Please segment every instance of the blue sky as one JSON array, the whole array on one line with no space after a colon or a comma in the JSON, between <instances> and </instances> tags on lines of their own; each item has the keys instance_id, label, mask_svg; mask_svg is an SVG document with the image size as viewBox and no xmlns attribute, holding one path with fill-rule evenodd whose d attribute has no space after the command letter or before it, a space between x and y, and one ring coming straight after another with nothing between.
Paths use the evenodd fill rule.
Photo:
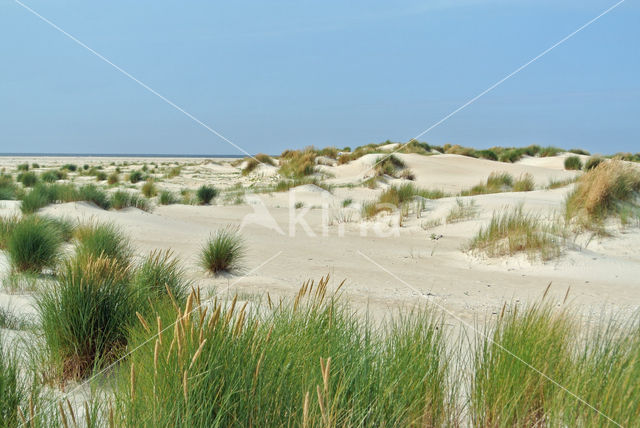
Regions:
<instances>
[{"instance_id":1,"label":"blue sky","mask_svg":"<svg viewBox=\"0 0 640 428\"><path fill-rule=\"evenodd\" d=\"M354 146L387 140L407 141L616 2L612 1L447 0L418 2L345 1L233 1L114 1L104 2L20 0L249 152L280 153L283 149L316 145ZM237 150L55 30L12 1L0 0L0 152L239 154ZM640 151L640 4L629 0L420 139L435 144L451 143L477 147L538 144L585 148L594 152Z\"/></svg>"}]
</instances>

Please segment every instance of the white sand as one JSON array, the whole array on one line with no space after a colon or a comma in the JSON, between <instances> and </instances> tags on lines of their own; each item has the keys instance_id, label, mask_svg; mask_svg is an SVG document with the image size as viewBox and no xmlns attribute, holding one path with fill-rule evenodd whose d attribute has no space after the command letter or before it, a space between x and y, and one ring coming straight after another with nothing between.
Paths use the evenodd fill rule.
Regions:
<instances>
[{"instance_id":1,"label":"white sand","mask_svg":"<svg viewBox=\"0 0 640 428\"><path fill-rule=\"evenodd\" d=\"M292 296L304 280L330 274L334 284L346 279L343 290L347 299L362 310L367 309L381 318L400 306L415 305L424 302L413 288L417 289L431 301L468 320L497 312L505 301L529 301L539 298L551 281L551 295L561 300L570 286L569 300L579 312L590 313L606 308L629 313L637 309L640 301L640 257L635 249L640 245L639 229L617 230L612 238L593 239L585 249L584 242L578 242L559 259L545 263L529 261L525 256L497 259L486 259L462 252L464 245L491 216L494 211L523 204L524 208L546 216L558 214L568 188L520 193L504 193L463 198L476 201L480 214L472 220L425 229L420 226L430 220L444 218L455 203L455 197L430 201L419 219L413 212L399 230L399 236L380 236L373 232L390 233L396 216L386 216L374 222L359 222L359 204L376 197L381 191L359 187L335 189L331 194L311 184L287 192L246 196L247 203L240 205L191 206L187 205L158 206L150 213L131 208L119 211L106 211L85 203L68 203L46 207L42 212L49 215L89 220L109 221L121 226L131 237L140 255L156 248L172 249L183 259L191 276L203 287L222 293L269 293L273 296ZM570 178L580 173L561 170L562 158L526 159L513 165L455 155L423 156L412 154L399 154L415 174L417 186L454 192L468 188L486 179L492 171L506 171L516 176L531 173L541 189L552 179ZM198 251L210 232L229 224L240 226L247 242L244 276L239 273L212 278L204 274L197 264ZM158 162L195 163L184 167L181 176L159 182L158 187L176 190L208 183L224 188L239 182L247 188L278 179L262 167L254 176L242 177L239 168L231 166L228 159L203 165L203 160L159 159ZM319 167L333 175L327 182L338 184L357 183L380 155L368 155L347 165ZM29 312L30 295L10 295L0 294L0 304L11 305L19 312ZM35 161L47 165L69 163L122 162L123 159L60 159L43 158ZM2 202L0 216L16 210L17 202ZM0 164L9 167L25 160L3 158ZM291 215L302 217L308 229L300 223L291 227ZM323 211L330 223L323 237ZM341 207L344 199L353 199L351 207ZM289 204L301 201L302 207L293 210ZM5 275L8 270L7 263L0 263ZM442 235L438 240L431 240L431 234Z\"/></svg>"}]
</instances>

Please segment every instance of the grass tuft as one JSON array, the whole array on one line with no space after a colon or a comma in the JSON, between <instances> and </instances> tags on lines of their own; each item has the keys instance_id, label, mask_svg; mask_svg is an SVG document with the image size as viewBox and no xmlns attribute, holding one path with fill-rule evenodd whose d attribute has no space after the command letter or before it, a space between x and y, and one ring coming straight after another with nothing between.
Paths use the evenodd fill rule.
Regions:
<instances>
[{"instance_id":1,"label":"grass tuft","mask_svg":"<svg viewBox=\"0 0 640 428\"><path fill-rule=\"evenodd\" d=\"M617 160L612 160L601 164L588 171L579 179L575 188L568 196L565 202L565 216L567 220L573 221L582 227L592 230L602 230L604 220L608 217L617 217L624 222L629 214L640 219L639 195L640 191L640 170L634 166Z\"/></svg>"},{"instance_id":2,"label":"grass tuft","mask_svg":"<svg viewBox=\"0 0 640 428\"><path fill-rule=\"evenodd\" d=\"M76 231L76 255L80 258L91 259L95 260L99 258L103 258L113 260L120 266L130 266L133 253L133 249L127 236L116 226L110 223L100 224L95 223L86 225L79 226Z\"/></svg>"},{"instance_id":3,"label":"grass tuft","mask_svg":"<svg viewBox=\"0 0 640 428\"><path fill-rule=\"evenodd\" d=\"M57 273L58 281L53 285L43 288L36 297L36 306L45 343L46 360L48 365L45 375L48 380L55 381L81 380L87 378L93 371L101 368L118 358L127 347L127 332L135 318L136 304L132 288L128 282L128 271L120 266L116 260L103 257L90 257L76 257L65 262L64 267Z\"/></svg>"},{"instance_id":4,"label":"grass tuft","mask_svg":"<svg viewBox=\"0 0 640 428\"><path fill-rule=\"evenodd\" d=\"M208 204L217 196L218 192L213 186L203 185L197 190L196 195L198 202L202 205Z\"/></svg>"},{"instance_id":5,"label":"grass tuft","mask_svg":"<svg viewBox=\"0 0 640 428\"><path fill-rule=\"evenodd\" d=\"M38 273L47 268L54 268L60 256L60 249L62 242L62 236L59 229L54 226L51 222L34 216L29 216L24 218L13 226L13 230L10 232L7 243L7 251L12 268L19 272L31 272Z\"/></svg>"},{"instance_id":6,"label":"grass tuft","mask_svg":"<svg viewBox=\"0 0 640 428\"><path fill-rule=\"evenodd\" d=\"M565 170L581 170L583 166L583 164L579 156L570 156L566 158L564 162L564 166Z\"/></svg>"},{"instance_id":7,"label":"grass tuft","mask_svg":"<svg viewBox=\"0 0 640 428\"><path fill-rule=\"evenodd\" d=\"M469 250L481 251L490 257L499 257L524 252L532 259L539 257L543 260L548 260L559 256L562 251L561 243L554 226L546 225L539 217L524 213L522 205L512 210L494 214L488 226L482 227L469 244Z\"/></svg>"},{"instance_id":8,"label":"grass tuft","mask_svg":"<svg viewBox=\"0 0 640 428\"><path fill-rule=\"evenodd\" d=\"M218 230L212 234L201 249L200 258L200 265L207 271L215 275L224 271L232 271L238 269L245 253L245 244L244 240L235 227L226 227Z\"/></svg>"},{"instance_id":9,"label":"grass tuft","mask_svg":"<svg viewBox=\"0 0 640 428\"><path fill-rule=\"evenodd\" d=\"M161 251L157 250L151 252L148 256L144 258L140 264L136 269L133 278L133 285L137 292L142 296L157 300L167 297L167 287L173 298L180 304L184 304L191 288L191 282L186 279L186 273L181 267L178 259L174 257L171 251Z\"/></svg>"}]
</instances>

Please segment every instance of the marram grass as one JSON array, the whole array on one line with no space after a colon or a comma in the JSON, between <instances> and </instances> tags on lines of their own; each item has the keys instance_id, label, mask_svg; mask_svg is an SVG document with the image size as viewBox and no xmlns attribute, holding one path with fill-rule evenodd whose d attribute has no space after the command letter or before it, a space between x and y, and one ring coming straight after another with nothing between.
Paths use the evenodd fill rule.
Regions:
<instances>
[{"instance_id":1,"label":"marram grass","mask_svg":"<svg viewBox=\"0 0 640 428\"><path fill-rule=\"evenodd\" d=\"M215 275L221 272L237 270L240 266L246 250L244 239L235 227L226 227L217 230L210 236L201 249L199 261L201 266L207 271Z\"/></svg>"},{"instance_id":2,"label":"marram grass","mask_svg":"<svg viewBox=\"0 0 640 428\"><path fill-rule=\"evenodd\" d=\"M236 300L229 306L216 301L205 310L197 293L191 294L184 308L162 306L156 316L141 321L132 333L131 346L142 346L122 369L116 393L115 425L207 427L234 426L441 426L450 421L454 401L449 392L449 369L441 320L427 312L414 318L412 322L389 322L387 332L379 332L329 295L326 278L316 284L307 281L295 301L283 302L267 311L259 312Z\"/></svg>"}]
</instances>

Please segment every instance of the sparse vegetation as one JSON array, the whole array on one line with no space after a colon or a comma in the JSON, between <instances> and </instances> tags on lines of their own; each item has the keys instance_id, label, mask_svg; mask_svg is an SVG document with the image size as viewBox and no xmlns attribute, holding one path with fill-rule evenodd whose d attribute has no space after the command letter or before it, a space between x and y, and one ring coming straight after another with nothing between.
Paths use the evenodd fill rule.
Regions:
<instances>
[{"instance_id":1,"label":"sparse vegetation","mask_svg":"<svg viewBox=\"0 0 640 428\"><path fill-rule=\"evenodd\" d=\"M560 231L554 229L554 225L546 225L539 217L524 213L521 205L515 209L494 214L488 226L482 227L469 244L469 250L478 251L483 253L490 257L510 256L521 252L526 253L531 259L540 258L544 260L548 260L560 255L562 251L561 239L558 235Z\"/></svg>"},{"instance_id":2,"label":"sparse vegetation","mask_svg":"<svg viewBox=\"0 0 640 428\"><path fill-rule=\"evenodd\" d=\"M235 228L229 227L219 229L210 236L202 248L200 254L200 265L207 271L215 275L221 272L237 270L239 268L245 252L245 244L244 239Z\"/></svg>"},{"instance_id":3,"label":"sparse vegetation","mask_svg":"<svg viewBox=\"0 0 640 428\"><path fill-rule=\"evenodd\" d=\"M421 189L410 183L402 185L390 187L384 191L376 201L367 202L362 205L362 218L371 218L384 211L391 212L401 208L407 203L417 198L433 199L437 199L447 196L441 191L434 191Z\"/></svg>"},{"instance_id":4,"label":"sparse vegetation","mask_svg":"<svg viewBox=\"0 0 640 428\"><path fill-rule=\"evenodd\" d=\"M513 184L513 192L524 192L533 191L535 188L535 183L532 175L528 173L525 173L518 178Z\"/></svg>"},{"instance_id":5,"label":"sparse vegetation","mask_svg":"<svg viewBox=\"0 0 640 428\"><path fill-rule=\"evenodd\" d=\"M243 162L247 162L242 170L242 175L247 175L253 171L260 163L268 165L275 165L274 160L268 155L260 153L253 157L245 158Z\"/></svg>"},{"instance_id":6,"label":"sparse vegetation","mask_svg":"<svg viewBox=\"0 0 640 428\"><path fill-rule=\"evenodd\" d=\"M478 208L474 200L470 200L465 203L465 201L457 197L456 203L449 212L446 217L446 223L454 223L467 220L474 218L477 214Z\"/></svg>"}]
</instances>

